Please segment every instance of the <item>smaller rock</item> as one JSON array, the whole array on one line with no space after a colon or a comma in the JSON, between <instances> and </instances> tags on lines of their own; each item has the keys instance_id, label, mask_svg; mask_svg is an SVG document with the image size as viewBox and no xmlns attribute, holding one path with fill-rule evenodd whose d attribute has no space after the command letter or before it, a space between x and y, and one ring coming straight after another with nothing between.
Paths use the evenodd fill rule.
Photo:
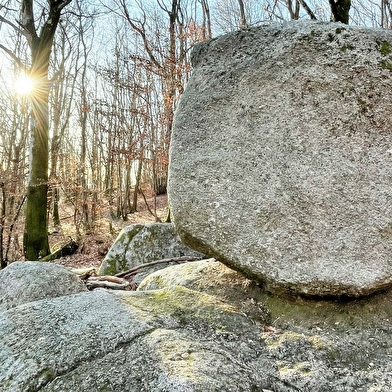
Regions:
<instances>
[{"instance_id":1,"label":"smaller rock","mask_svg":"<svg viewBox=\"0 0 392 392\"><path fill-rule=\"evenodd\" d=\"M114 275L128 270L146 263L158 260L167 259L185 256L201 258L205 257L203 254L193 250L182 244L175 232L172 224L156 223L152 224L134 224L127 227L122 230L103 261L99 271L99 275ZM167 267L169 263L162 263L149 268L140 270L134 278L136 286L148 275L152 272Z\"/></svg>"},{"instance_id":2,"label":"smaller rock","mask_svg":"<svg viewBox=\"0 0 392 392\"><path fill-rule=\"evenodd\" d=\"M259 296L260 290L257 283L248 279L240 273L231 269L222 263L213 259L207 259L168 267L155 272L147 276L139 285L138 291L143 291L164 289L168 290L180 286L216 297L220 301L227 303L233 306L242 313L261 323L266 323L270 322L270 318L269 311L256 298Z\"/></svg>"},{"instance_id":3,"label":"smaller rock","mask_svg":"<svg viewBox=\"0 0 392 392\"><path fill-rule=\"evenodd\" d=\"M4 269L0 271L0 312L23 304L43 299L59 297L87 291L87 289L83 282L73 273L63 266L46 262L27 261L23 262L14 262Z\"/></svg>"}]
</instances>

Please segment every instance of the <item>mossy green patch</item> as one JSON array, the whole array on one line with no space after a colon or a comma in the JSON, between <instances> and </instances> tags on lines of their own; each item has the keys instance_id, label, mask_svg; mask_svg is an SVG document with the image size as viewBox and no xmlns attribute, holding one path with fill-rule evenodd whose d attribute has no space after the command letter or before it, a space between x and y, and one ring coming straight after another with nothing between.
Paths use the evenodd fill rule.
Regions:
<instances>
[{"instance_id":1,"label":"mossy green patch","mask_svg":"<svg viewBox=\"0 0 392 392\"><path fill-rule=\"evenodd\" d=\"M350 44L347 44L343 45L340 49L341 52L346 52L348 50L353 50L356 48L352 45Z\"/></svg>"},{"instance_id":2,"label":"mossy green patch","mask_svg":"<svg viewBox=\"0 0 392 392\"><path fill-rule=\"evenodd\" d=\"M388 41L382 41L380 44L380 51L381 55L386 56L390 54L392 52L391 45Z\"/></svg>"},{"instance_id":3,"label":"mossy green patch","mask_svg":"<svg viewBox=\"0 0 392 392\"><path fill-rule=\"evenodd\" d=\"M99 274L102 275L115 275L120 272L122 271L126 271L128 269L127 266L126 260L122 257L117 257L107 261L104 267L100 269Z\"/></svg>"},{"instance_id":4,"label":"mossy green patch","mask_svg":"<svg viewBox=\"0 0 392 392\"><path fill-rule=\"evenodd\" d=\"M39 381L41 384L45 384L50 381L51 381L55 378L55 374L53 370L49 368L44 368L46 369L43 369L38 373L36 377Z\"/></svg>"},{"instance_id":5,"label":"mossy green patch","mask_svg":"<svg viewBox=\"0 0 392 392\"><path fill-rule=\"evenodd\" d=\"M246 318L238 309L233 306L223 302L215 296L203 293L186 288L182 286L176 286L166 289L132 292L118 294L120 299L124 302L145 312L150 316L159 318L172 317L182 326L193 325L196 321L200 324L211 326L218 330L235 330L239 324L242 324L241 319Z\"/></svg>"},{"instance_id":6,"label":"mossy green patch","mask_svg":"<svg viewBox=\"0 0 392 392\"><path fill-rule=\"evenodd\" d=\"M182 379L196 379L195 364L195 344L179 334L178 332L164 329L156 329L149 335L148 340L152 343L159 358L159 362L166 372L171 376L178 377Z\"/></svg>"},{"instance_id":7,"label":"mossy green patch","mask_svg":"<svg viewBox=\"0 0 392 392\"><path fill-rule=\"evenodd\" d=\"M272 321L274 325L283 328L293 325L301 326L306 328L321 327L340 329L355 328L364 328L374 326L381 324L386 320L392 319L392 290L359 299L339 299L323 300L309 299L300 297L296 298L292 298L275 296L262 292L256 300L263 303L270 313Z\"/></svg>"},{"instance_id":8,"label":"mossy green patch","mask_svg":"<svg viewBox=\"0 0 392 392\"><path fill-rule=\"evenodd\" d=\"M390 60L382 60L380 63L381 68L386 69L392 72L392 61Z\"/></svg>"},{"instance_id":9,"label":"mossy green patch","mask_svg":"<svg viewBox=\"0 0 392 392\"><path fill-rule=\"evenodd\" d=\"M121 231L116 240L114 245L107 255L99 271L99 275L114 275L120 272L125 271L129 269L128 265L128 261L126 259L126 253L127 249L134 238L140 231L144 226L140 224L136 224L128 227Z\"/></svg>"}]
</instances>

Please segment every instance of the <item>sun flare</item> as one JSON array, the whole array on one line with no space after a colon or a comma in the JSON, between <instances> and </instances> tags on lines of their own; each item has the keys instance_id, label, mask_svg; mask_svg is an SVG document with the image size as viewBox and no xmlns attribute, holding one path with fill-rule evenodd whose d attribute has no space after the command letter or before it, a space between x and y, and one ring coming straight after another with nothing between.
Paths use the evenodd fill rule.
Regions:
<instances>
[{"instance_id":1,"label":"sun flare","mask_svg":"<svg viewBox=\"0 0 392 392\"><path fill-rule=\"evenodd\" d=\"M14 86L15 89L18 94L23 95L25 95L30 94L34 87L34 84L31 78L24 74L20 76L19 76L17 80L15 81Z\"/></svg>"}]
</instances>

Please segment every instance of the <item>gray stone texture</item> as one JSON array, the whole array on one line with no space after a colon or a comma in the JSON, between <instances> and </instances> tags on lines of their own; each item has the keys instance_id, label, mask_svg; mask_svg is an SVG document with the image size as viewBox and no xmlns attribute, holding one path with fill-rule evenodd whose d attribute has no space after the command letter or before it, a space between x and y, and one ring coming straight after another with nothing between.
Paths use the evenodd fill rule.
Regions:
<instances>
[{"instance_id":1,"label":"gray stone texture","mask_svg":"<svg viewBox=\"0 0 392 392\"><path fill-rule=\"evenodd\" d=\"M143 286L143 291L136 292L98 289L92 292L77 293L64 296L59 285L52 295L56 297L36 300L31 291L31 300L7 310L0 310L0 392L66 392L106 391L111 392L250 392L260 391L289 392L384 392L392 390L391 293L351 302L288 300L266 295L254 284L216 261L211 260L170 267L155 273ZM67 279L69 271L59 265L64 275L57 273L58 280ZM0 276L0 285L5 284L5 274ZM233 301L232 286L237 292L237 298ZM252 305L255 313L247 312ZM25 273L30 271L27 263Z\"/></svg>"},{"instance_id":2,"label":"gray stone texture","mask_svg":"<svg viewBox=\"0 0 392 392\"><path fill-rule=\"evenodd\" d=\"M153 261L185 256L204 258L204 255L182 244L179 238L174 231L173 225L169 223L153 223L151 224L134 224L127 227L122 230L102 262L99 271L99 275L113 275ZM169 264L160 264L155 266L141 269L134 278L134 283L139 284L149 273L165 267Z\"/></svg>"},{"instance_id":3,"label":"gray stone texture","mask_svg":"<svg viewBox=\"0 0 392 392\"><path fill-rule=\"evenodd\" d=\"M352 27L340 24L313 22L291 22L243 30L197 45L193 52L194 71L176 113L171 145L169 176L169 201L175 227L183 243L257 279L270 291L317 296L364 296L392 285L392 35L390 31Z\"/></svg>"},{"instance_id":4,"label":"gray stone texture","mask_svg":"<svg viewBox=\"0 0 392 392\"><path fill-rule=\"evenodd\" d=\"M35 301L42 299L68 295L85 291L87 291L85 284L74 274L70 271L59 265L45 262L26 261L24 262L15 262L11 264L6 268L0 271L0 310L6 310L25 303Z\"/></svg>"}]
</instances>

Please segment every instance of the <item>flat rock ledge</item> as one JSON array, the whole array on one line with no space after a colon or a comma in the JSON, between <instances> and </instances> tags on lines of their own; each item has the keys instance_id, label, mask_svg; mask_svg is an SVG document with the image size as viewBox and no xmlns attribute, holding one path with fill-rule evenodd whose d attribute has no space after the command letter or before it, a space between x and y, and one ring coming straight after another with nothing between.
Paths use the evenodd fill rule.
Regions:
<instances>
[{"instance_id":1,"label":"flat rock ledge","mask_svg":"<svg viewBox=\"0 0 392 392\"><path fill-rule=\"evenodd\" d=\"M387 30L361 28L332 23L310 22L291 22L241 30L198 45L193 50L194 71L176 113L171 145L169 176L169 200L175 228L184 244L217 259L259 281L271 292L310 296L360 297L391 287L392 280L392 33Z\"/></svg>"},{"instance_id":2,"label":"flat rock ledge","mask_svg":"<svg viewBox=\"0 0 392 392\"><path fill-rule=\"evenodd\" d=\"M96 391L119 392L336 392L384 392L392 390L392 321L391 292L364 300L351 302L303 301L292 301L266 295L252 282L214 259L170 267L156 272L142 282L140 291L113 291L100 289L90 292L64 293L58 283L68 279L69 271L62 267L46 264L41 284L51 285L51 299L46 295L41 299L36 299L33 286L26 286L24 301L6 310L0 308L0 392L85 392ZM11 277L13 286L25 281L22 274L18 277ZM3 281L7 268L0 272L0 285ZM59 280L52 281L53 271ZM26 263L26 273L32 269Z\"/></svg>"}]
</instances>

